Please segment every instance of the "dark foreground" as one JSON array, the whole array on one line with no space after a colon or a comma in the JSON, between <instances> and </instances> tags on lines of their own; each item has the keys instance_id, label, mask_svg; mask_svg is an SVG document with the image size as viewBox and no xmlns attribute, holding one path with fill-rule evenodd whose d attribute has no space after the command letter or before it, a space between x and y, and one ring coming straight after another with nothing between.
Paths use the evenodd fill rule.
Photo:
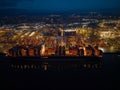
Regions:
<instances>
[{"instance_id":1,"label":"dark foreground","mask_svg":"<svg viewBox=\"0 0 120 90\"><path fill-rule=\"evenodd\" d=\"M119 71L120 65L120 56L119 56L116 54L104 54L103 58L99 60L100 59L94 59L90 58L84 59L86 58L82 58L79 60L75 60L77 59L73 58L66 60L67 59L59 61L58 58L53 58L57 61L52 60L50 61L43 61L45 60L40 61L36 58L37 59L23 59L25 58L17 59L13 58L9 59L5 57L0 56L0 88L4 88L3 89L7 88L11 89L26 88L39 88L43 90L47 89L51 89L55 90L60 89L73 89L77 88L82 89L92 89L96 90L111 89L116 89L120 90L119 84L120 80L120 69Z\"/></svg>"}]
</instances>

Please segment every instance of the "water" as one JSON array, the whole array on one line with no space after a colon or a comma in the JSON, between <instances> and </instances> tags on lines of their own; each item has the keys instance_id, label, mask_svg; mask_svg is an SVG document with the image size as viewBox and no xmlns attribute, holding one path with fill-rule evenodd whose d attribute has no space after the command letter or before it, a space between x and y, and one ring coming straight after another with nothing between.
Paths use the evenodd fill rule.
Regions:
<instances>
[{"instance_id":1,"label":"water","mask_svg":"<svg viewBox=\"0 0 120 90\"><path fill-rule=\"evenodd\" d=\"M8 60L7 58L3 57L1 57L0 66L0 88L9 88L13 89L24 88L29 88L56 89L78 89L76 88L83 89L101 89L99 90L108 89L117 89L118 87L118 83L120 80L120 69L119 71L120 63L120 56L119 56L116 54L105 54L102 60L88 60L74 61L76 60L70 61L48 61L50 62L45 61L39 62L41 61L33 60L20 60L22 61Z\"/></svg>"}]
</instances>

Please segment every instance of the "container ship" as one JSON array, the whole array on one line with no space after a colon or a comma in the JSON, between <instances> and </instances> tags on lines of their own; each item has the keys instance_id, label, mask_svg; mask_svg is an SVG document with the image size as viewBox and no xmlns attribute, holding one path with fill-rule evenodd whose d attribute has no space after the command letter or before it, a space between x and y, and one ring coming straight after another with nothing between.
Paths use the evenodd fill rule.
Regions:
<instances>
[{"instance_id":1,"label":"container ship","mask_svg":"<svg viewBox=\"0 0 120 90\"><path fill-rule=\"evenodd\" d=\"M93 45L90 41L85 41L85 38L79 38L75 30L67 30L63 31L63 29L60 34L61 35L53 36L55 35L49 36L50 35L45 36L45 35L39 37L39 38L35 36L31 37L33 36L23 39L22 39L15 45L8 50L6 54L7 57L18 58L35 58L46 59L53 58L51 59L58 58L56 59L69 58L101 58L103 57L103 53L102 50L99 49L99 45L95 44ZM90 42L88 43L86 42Z\"/></svg>"}]
</instances>

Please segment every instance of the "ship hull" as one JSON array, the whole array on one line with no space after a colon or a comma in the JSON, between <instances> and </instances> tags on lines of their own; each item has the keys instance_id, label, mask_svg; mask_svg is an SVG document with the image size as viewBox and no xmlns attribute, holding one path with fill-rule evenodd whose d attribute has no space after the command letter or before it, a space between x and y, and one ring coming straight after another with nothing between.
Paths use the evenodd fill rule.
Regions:
<instances>
[{"instance_id":1,"label":"ship hull","mask_svg":"<svg viewBox=\"0 0 120 90\"><path fill-rule=\"evenodd\" d=\"M28 60L41 61L75 61L88 60L100 60L101 58L102 57L90 56L50 56L46 57L8 57L9 59L14 60Z\"/></svg>"}]
</instances>

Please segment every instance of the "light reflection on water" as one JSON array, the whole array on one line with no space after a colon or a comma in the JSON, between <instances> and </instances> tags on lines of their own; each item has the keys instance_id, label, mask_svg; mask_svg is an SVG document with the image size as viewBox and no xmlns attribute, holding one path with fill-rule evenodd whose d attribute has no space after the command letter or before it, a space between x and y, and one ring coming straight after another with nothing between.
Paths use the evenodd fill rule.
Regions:
<instances>
[{"instance_id":1,"label":"light reflection on water","mask_svg":"<svg viewBox=\"0 0 120 90\"><path fill-rule=\"evenodd\" d=\"M6 63L5 61L5 57L3 64L1 61L0 65L2 73L1 74L3 79L2 83L5 82L4 85L10 87L22 87L33 88L35 87L40 88L43 86L44 89L48 87L49 88L53 88L53 90L57 90L59 87L74 88L74 87L79 88L88 88L87 90L90 88L92 88L95 90L96 90L99 88L103 89L108 90L109 88L112 90L116 90L117 89L111 89L112 88L113 84L113 82L116 82L114 85L118 85L116 83L119 82L120 82L119 75L120 77L120 69L119 71L120 65L120 59L117 54L105 54L101 60L96 60L70 61L45 61L29 60L29 61L25 59L26 60L6 60Z\"/></svg>"},{"instance_id":2,"label":"light reflection on water","mask_svg":"<svg viewBox=\"0 0 120 90\"><path fill-rule=\"evenodd\" d=\"M31 70L46 71L64 71L69 70L67 71L72 70L89 69L101 69L102 67L102 62L100 61L96 61L98 62L94 61L90 62L91 61L87 62L78 62L80 61L75 62L71 62L67 61L69 62L45 62L31 63L15 63L17 62L10 63L10 69L14 71L18 71L21 70L19 71L23 70L23 71L27 70Z\"/></svg>"}]
</instances>

